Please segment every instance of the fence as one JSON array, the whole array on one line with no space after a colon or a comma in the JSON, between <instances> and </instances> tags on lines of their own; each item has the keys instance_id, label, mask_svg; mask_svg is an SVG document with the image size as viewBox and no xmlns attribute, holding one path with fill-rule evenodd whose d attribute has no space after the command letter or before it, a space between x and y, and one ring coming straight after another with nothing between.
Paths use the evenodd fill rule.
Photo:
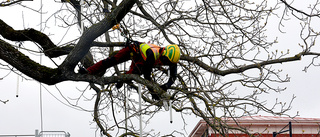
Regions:
<instances>
[{"instance_id":1,"label":"fence","mask_svg":"<svg viewBox=\"0 0 320 137\"><path fill-rule=\"evenodd\" d=\"M31 135L33 134L25 135L0 135L0 137L27 137L25 136L32 137L70 137L70 134L68 132L62 131L43 131L39 132L38 130L35 130L35 134Z\"/></svg>"}]
</instances>

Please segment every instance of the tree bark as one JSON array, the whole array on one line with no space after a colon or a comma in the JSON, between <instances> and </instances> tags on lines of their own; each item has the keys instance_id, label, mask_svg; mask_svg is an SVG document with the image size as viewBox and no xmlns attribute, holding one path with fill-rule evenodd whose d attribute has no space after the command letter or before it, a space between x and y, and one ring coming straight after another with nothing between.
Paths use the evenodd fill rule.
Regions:
<instances>
[{"instance_id":1,"label":"tree bark","mask_svg":"<svg viewBox=\"0 0 320 137\"><path fill-rule=\"evenodd\" d=\"M43 51L45 55L51 58L57 57L68 54L73 48L74 47L70 45L63 47L57 47L46 34L44 34L41 32L31 28L32 29L20 30L15 30L10 26L0 19L0 35L1 35L5 38L12 41L32 41L37 43L41 46Z\"/></svg>"},{"instance_id":2,"label":"tree bark","mask_svg":"<svg viewBox=\"0 0 320 137\"><path fill-rule=\"evenodd\" d=\"M55 84L61 81L65 81L65 77L60 73L58 69L55 69L44 66L37 63L32 60L27 56L26 56L11 45L8 43L0 39L0 58L14 67L24 74L40 82L48 84Z\"/></svg>"},{"instance_id":3,"label":"tree bark","mask_svg":"<svg viewBox=\"0 0 320 137\"><path fill-rule=\"evenodd\" d=\"M115 25L122 20L127 13L128 13L135 3L135 0L124 0L109 14L103 20L98 23L93 25L84 32L79 41L75 47L69 54L65 60L61 65L61 69L63 69L63 72L68 71L72 71L78 63L84 56L89 50L93 41Z\"/></svg>"}]
</instances>

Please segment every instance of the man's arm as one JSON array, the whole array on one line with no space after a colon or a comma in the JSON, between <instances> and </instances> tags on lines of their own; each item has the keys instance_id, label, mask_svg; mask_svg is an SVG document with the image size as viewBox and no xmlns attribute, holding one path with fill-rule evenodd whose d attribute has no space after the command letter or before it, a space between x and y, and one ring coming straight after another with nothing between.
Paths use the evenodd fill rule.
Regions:
<instances>
[{"instance_id":1,"label":"man's arm","mask_svg":"<svg viewBox=\"0 0 320 137\"><path fill-rule=\"evenodd\" d=\"M149 49L146 51L147 57L147 59L144 64L143 70L144 78L150 81L152 81L151 77L151 73L153 65L154 65L155 61L153 53L151 49ZM170 76L170 77L167 83L163 85L161 85L161 88L164 90L166 90L171 87L175 80L176 80L177 72L177 64L172 64L169 66Z\"/></svg>"},{"instance_id":2,"label":"man's arm","mask_svg":"<svg viewBox=\"0 0 320 137\"><path fill-rule=\"evenodd\" d=\"M161 86L162 89L165 90L166 90L171 87L175 80L176 80L177 74L177 64L173 64L169 66L170 75L169 79L167 83Z\"/></svg>"},{"instance_id":3,"label":"man's arm","mask_svg":"<svg viewBox=\"0 0 320 137\"><path fill-rule=\"evenodd\" d=\"M147 58L143 66L143 72L144 78L150 81L152 81L151 77L151 73L153 66L155 62L154 56L152 51L153 50L149 49L146 51L147 57Z\"/></svg>"},{"instance_id":4,"label":"man's arm","mask_svg":"<svg viewBox=\"0 0 320 137\"><path fill-rule=\"evenodd\" d=\"M149 48L146 52L147 56L147 60L145 62L143 66L143 72L144 78L150 81L152 81L151 77L151 73L153 66L155 62L154 56L152 50L150 49ZM151 93L153 99L158 100L160 100L160 96L151 89L149 87L148 89Z\"/></svg>"}]
</instances>

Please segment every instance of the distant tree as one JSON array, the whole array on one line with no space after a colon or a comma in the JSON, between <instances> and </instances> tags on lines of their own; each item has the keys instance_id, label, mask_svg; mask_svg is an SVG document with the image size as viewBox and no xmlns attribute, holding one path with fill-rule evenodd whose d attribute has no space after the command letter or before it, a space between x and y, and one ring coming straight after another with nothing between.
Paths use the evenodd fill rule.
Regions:
<instances>
[{"instance_id":1,"label":"distant tree","mask_svg":"<svg viewBox=\"0 0 320 137\"><path fill-rule=\"evenodd\" d=\"M265 94L284 91L285 87L280 89L275 83L289 82L289 76L282 74L281 70L275 69L271 65L281 63L284 68L286 62L298 61L304 56L313 56L315 60L320 54L314 47L320 32L316 27L319 16L319 1L310 2L310 7L294 6L294 2L285 1L249 0L170 0L164 1L142 0L84 0L84 4L76 0L55 1L62 7L40 24L44 26L43 30L32 29L16 30L0 18L0 59L7 63L0 63L2 69L8 69L26 78L30 78L48 85L54 85L58 83L67 81L88 82L90 86L97 93L87 100L95 102L93 116L96 123L103 135L110 136L109 130L116 129L128 132L118 132L122 136L128 135L137 136L140 129L134 124L135 118L139 112L137 108L137 92L130 92L128 106L124 106L125 96L124 88L117 90L114 85L118 82L132 80L134 89L138 83L143 85L142 99L143 97L142 115L152 120L154 114L159 113L163 102L152 100L151 96L145 87L153 89L165 99L174 98L172 107L176 113L181 113L182 117L188 114L196 115L204 119L211 128L217 133L225 136L230 128L220 119L224 117L237 117L257 114L259 112L265 112L276 115L284 115L291 107L291 102L285 105L279 101L268 108L265 100L259 100L259 96ZM88 67L113 53L115 47L125 47L126 37L135 40L153 43L162 46L172 43L178 44L183 52L178 67L178 79L166 95L159 85L166 81L167 73L165 69L161 68L154 69L153 74L156 83L148 81L138 75L130 74L122 74L126 69L115 67L107 70L106 74L102 77L77 73L78 66ZM300 51L279 51L271 47L279 42L275 33L271 36L267 36L269 22L276 22L280 33L285 25L285 20L296 19L302 28L295 28L300 32L301 42L291 47L300 47ZM45 65L28 57L28 54L41 54L50 59L59 58L63 63L56 63L54 67ZM14 7L26 3L35 3L25 0L5 0L0 3L0 8L10 6ZM62 32L69 36L65 44L59 44L51 39L51 34ZM54 18L55 22L61 29L46 34L44 30L50 28L50 18ZM72 28L77 28L82 21L84 25L84 32L80 35L67 32ZM125 113L124 107L128 110L127 125L123 124L125 119L117 117L116 113ZM30 41L35 45L39 46L38 51L27 50L31 47L23 41ZM144 135L154 135L155 131L147 131ZM110 28L120 23L120 28L114 30ZM250 133L244 129L240 127L236 130L246 133ZM171 136L182 133L177 131L167 136ZM316 65L312 59L310 65L305 68ZM107 114L109 109L113 113L113 116ZM26 23L32 19L25 19ZM189 122L185 118L185 123Z\"/></svg>"}]
</instances>

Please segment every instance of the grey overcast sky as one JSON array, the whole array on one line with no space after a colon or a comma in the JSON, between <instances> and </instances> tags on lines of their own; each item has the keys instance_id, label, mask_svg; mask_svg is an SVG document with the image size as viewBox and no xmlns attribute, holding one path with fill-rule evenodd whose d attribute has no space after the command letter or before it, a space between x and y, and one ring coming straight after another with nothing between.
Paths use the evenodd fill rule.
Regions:
<instances>
[{"instance_id":1,"label":"grey overcast sky","mask_svg":"<svg viewBox=\"0 0 320 137\"><path fill-rule=\"evenodd\" d=\"M1 89L0 94L0 100L4 101L9 100L6 104L0 103L0 135L7 134L33 134L36 128L40 130L43 126L43 130L56 131L65 131L70 133L74 137L85 137L94 136L96 132L96 127L91 113L74 109L68 106L66 101L61 96L57 88L60 89L62 94L71 98L76 97L78 93L74 88L84 88L86 84L80 83L63 82L57 85L57 87L44 85L41 89L42 97L42 107L40 107L40 84L36 81L19 78L13 73L9 73L9 71L0 69L0 84ZM319 78L320 78L319 68L315 67L311 67L306 74L302 70L308 64L311 59L305 57L300 61L276 65L274 67L281 67L285 73L288 73L291 78L291 83L280 84L288 89L280 94L271 94L263 98L267 100L272 104L277 96L280 100L289 101L293 95L297 96L292 105L293 109L287 113L294 116L299 111L300 117L316 118L320 118L320 109L318 100L320 96ZM39 24L40 18L39 14L31 10L27 10L21 6L0 8L0 18L9 24L15 29L22 29L32 27L38 29L40 28ZM296 27L288 21L285 28L286 33L279 36L279 44L283 50L290 49L292 45L298 45L295 37L298 33ZM165 112L155 118L152 124L156 127L161 125L162 131L165 131L174 127L181 126L181 121L178 114L174 113L174 120L173 124L169 124L169 113ZM48 18L50 10L50 9L60 5L50 4L53 1L42 1L45 5L44 10L46 13L43 18ZM187 130L189 134L193 128L200 119L195 117L188 119ZM35 10L40 8L40 1L35 1L31 2ZM94 106L90 103L83 106L90 110ZM19 89L19 97L16 97L17 86ZM57 36L56 39L58 42L61 37ZM43 60L44 64L48 60ZM273 32L270 32L271 38ZM41 110L43 118L41 118ZM0 61L2 65L4 62ZM23 2L27 4L29 2Z\"/></svg>"}]
</instances>

